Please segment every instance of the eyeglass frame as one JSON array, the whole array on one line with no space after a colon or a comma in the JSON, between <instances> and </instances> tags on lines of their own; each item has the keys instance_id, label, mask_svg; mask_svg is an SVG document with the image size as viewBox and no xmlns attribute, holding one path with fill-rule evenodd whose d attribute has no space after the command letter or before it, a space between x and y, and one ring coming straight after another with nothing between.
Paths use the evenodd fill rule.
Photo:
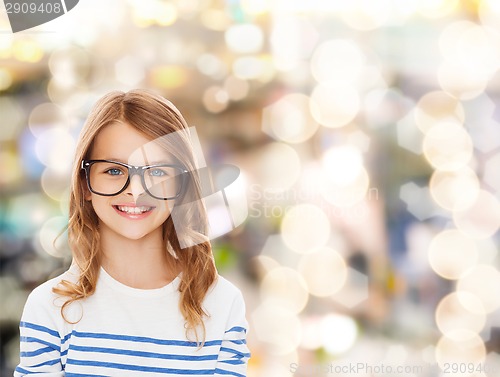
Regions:
<instances>
[{"instance_id":1,"label":"eyeglass frame","mask_svg":"<svg viewBox=\"0 0 500 377\"><path fill-rule=\"evenodd\" d=\"M172 164L159 164L140 166L136 166L117 161L101 159L95 160L87 160L83 159L81 163L81 170L85 171L86 182L89 190L96 195L105 196L115 196L120 194L125 191L130 184L132 175L140 175L142 186L147 194L156 199L163 200L170 200L178 198L183 191L186 179L186 174L188 171L182 165ZM93 163L103 162L116 164L128 168L128 177L122 189L113 194L106 194L100 193L92 189L90 181L90 169ZM180 186L176 195L172 197L164 198L153 195L146 186L144 172L148 169L157 167L171 167L179 169L182 173L180 175L181 179Z\"/></svg>"}]
</instances>

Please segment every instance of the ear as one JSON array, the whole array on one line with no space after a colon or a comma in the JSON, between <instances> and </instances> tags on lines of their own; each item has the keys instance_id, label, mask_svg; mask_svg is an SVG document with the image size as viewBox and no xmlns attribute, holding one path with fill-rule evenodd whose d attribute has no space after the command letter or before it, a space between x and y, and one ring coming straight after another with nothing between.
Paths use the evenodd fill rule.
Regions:
<instances>
[{"instance_id":1,"label":"ear","mask_svg":"<svg viewBox=\"0 0 500 377\"><path fill-rule=\"evenodd\" d=\"M84 195L84 199L87 201L91 201L91 194L89 190L87 189L86 188Z\"/></svg>"},{"instance_id":2,"label":"ear","mask_svg":"<svg viewBox=\"0 0 500 377\"><path fill-rule=\"evenodd\" d=\"M84 199L87 201L91 201L92 195L85 181L81 182L80 183Z\"/></svg>"}]
</instances>

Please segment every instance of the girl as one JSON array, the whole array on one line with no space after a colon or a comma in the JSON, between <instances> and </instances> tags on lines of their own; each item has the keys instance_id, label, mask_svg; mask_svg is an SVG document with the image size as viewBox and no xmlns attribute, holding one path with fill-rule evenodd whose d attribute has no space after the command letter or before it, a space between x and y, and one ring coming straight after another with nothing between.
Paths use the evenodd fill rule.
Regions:
<instances>
[{"instance_id":1,"label":"girl","mask_svg":"<svg viewBox=\"0 0 500 377\"><path fill-rule=\"evenodd\" d=\"M201 189L187 124L178 110L162 97L142 90L114 92L103 97L95 106L84 127L77 147L71 189L68 235L74 263L64 274L41 285L31 293L25 306L21 322L20 363L14 372L15 377L30 375L75 377L80 376L245 376L249 353L246 343L245 305L240 290L217 274L207 233L205 211L200 196ZM175 228L172 218L175 212Z\"/></svg>"}]
</instances>

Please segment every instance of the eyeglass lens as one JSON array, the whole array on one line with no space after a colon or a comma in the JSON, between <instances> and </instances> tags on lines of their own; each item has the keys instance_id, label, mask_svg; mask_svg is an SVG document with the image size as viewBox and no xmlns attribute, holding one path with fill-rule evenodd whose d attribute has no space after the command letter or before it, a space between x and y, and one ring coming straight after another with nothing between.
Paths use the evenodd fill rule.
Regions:
<instances>
[{"instance_id":1,"label":"eyeglass lens","mask_svg":"<svg viewBox=\"0 0 500 377\"><path fill-rule=\"evenodd\" d=\"M91 189L98 194L109 195L113 195L118 193L125 188L129 179L129 169L125 166L110 162L95 162L90 165L89 172L89 181ZM172 198L177 196L181 186L182 170L176 167L168 166L157 166L143 169L142 183L144 188L150 195L160 198Z\"/></svg>"}]
</instances>

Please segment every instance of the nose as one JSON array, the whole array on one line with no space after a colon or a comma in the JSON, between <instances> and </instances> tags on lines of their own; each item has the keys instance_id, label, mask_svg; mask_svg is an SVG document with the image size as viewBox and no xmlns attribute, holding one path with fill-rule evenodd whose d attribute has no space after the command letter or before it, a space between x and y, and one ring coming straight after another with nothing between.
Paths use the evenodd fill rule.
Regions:
<instances>
[{"instance_id":1,"label":"nose","mask_svg":"<svg viewBox=\"0 0 500 377\"><path fill-rule=\"evenodd\" d=\"M145 191L142 184L141 179L139 175L133 175L130 179L130 181L127 194L133 196L134 200L134 202L137 202L138 198L142 195L143 195Z\"/></svg>"}]
</instances>

